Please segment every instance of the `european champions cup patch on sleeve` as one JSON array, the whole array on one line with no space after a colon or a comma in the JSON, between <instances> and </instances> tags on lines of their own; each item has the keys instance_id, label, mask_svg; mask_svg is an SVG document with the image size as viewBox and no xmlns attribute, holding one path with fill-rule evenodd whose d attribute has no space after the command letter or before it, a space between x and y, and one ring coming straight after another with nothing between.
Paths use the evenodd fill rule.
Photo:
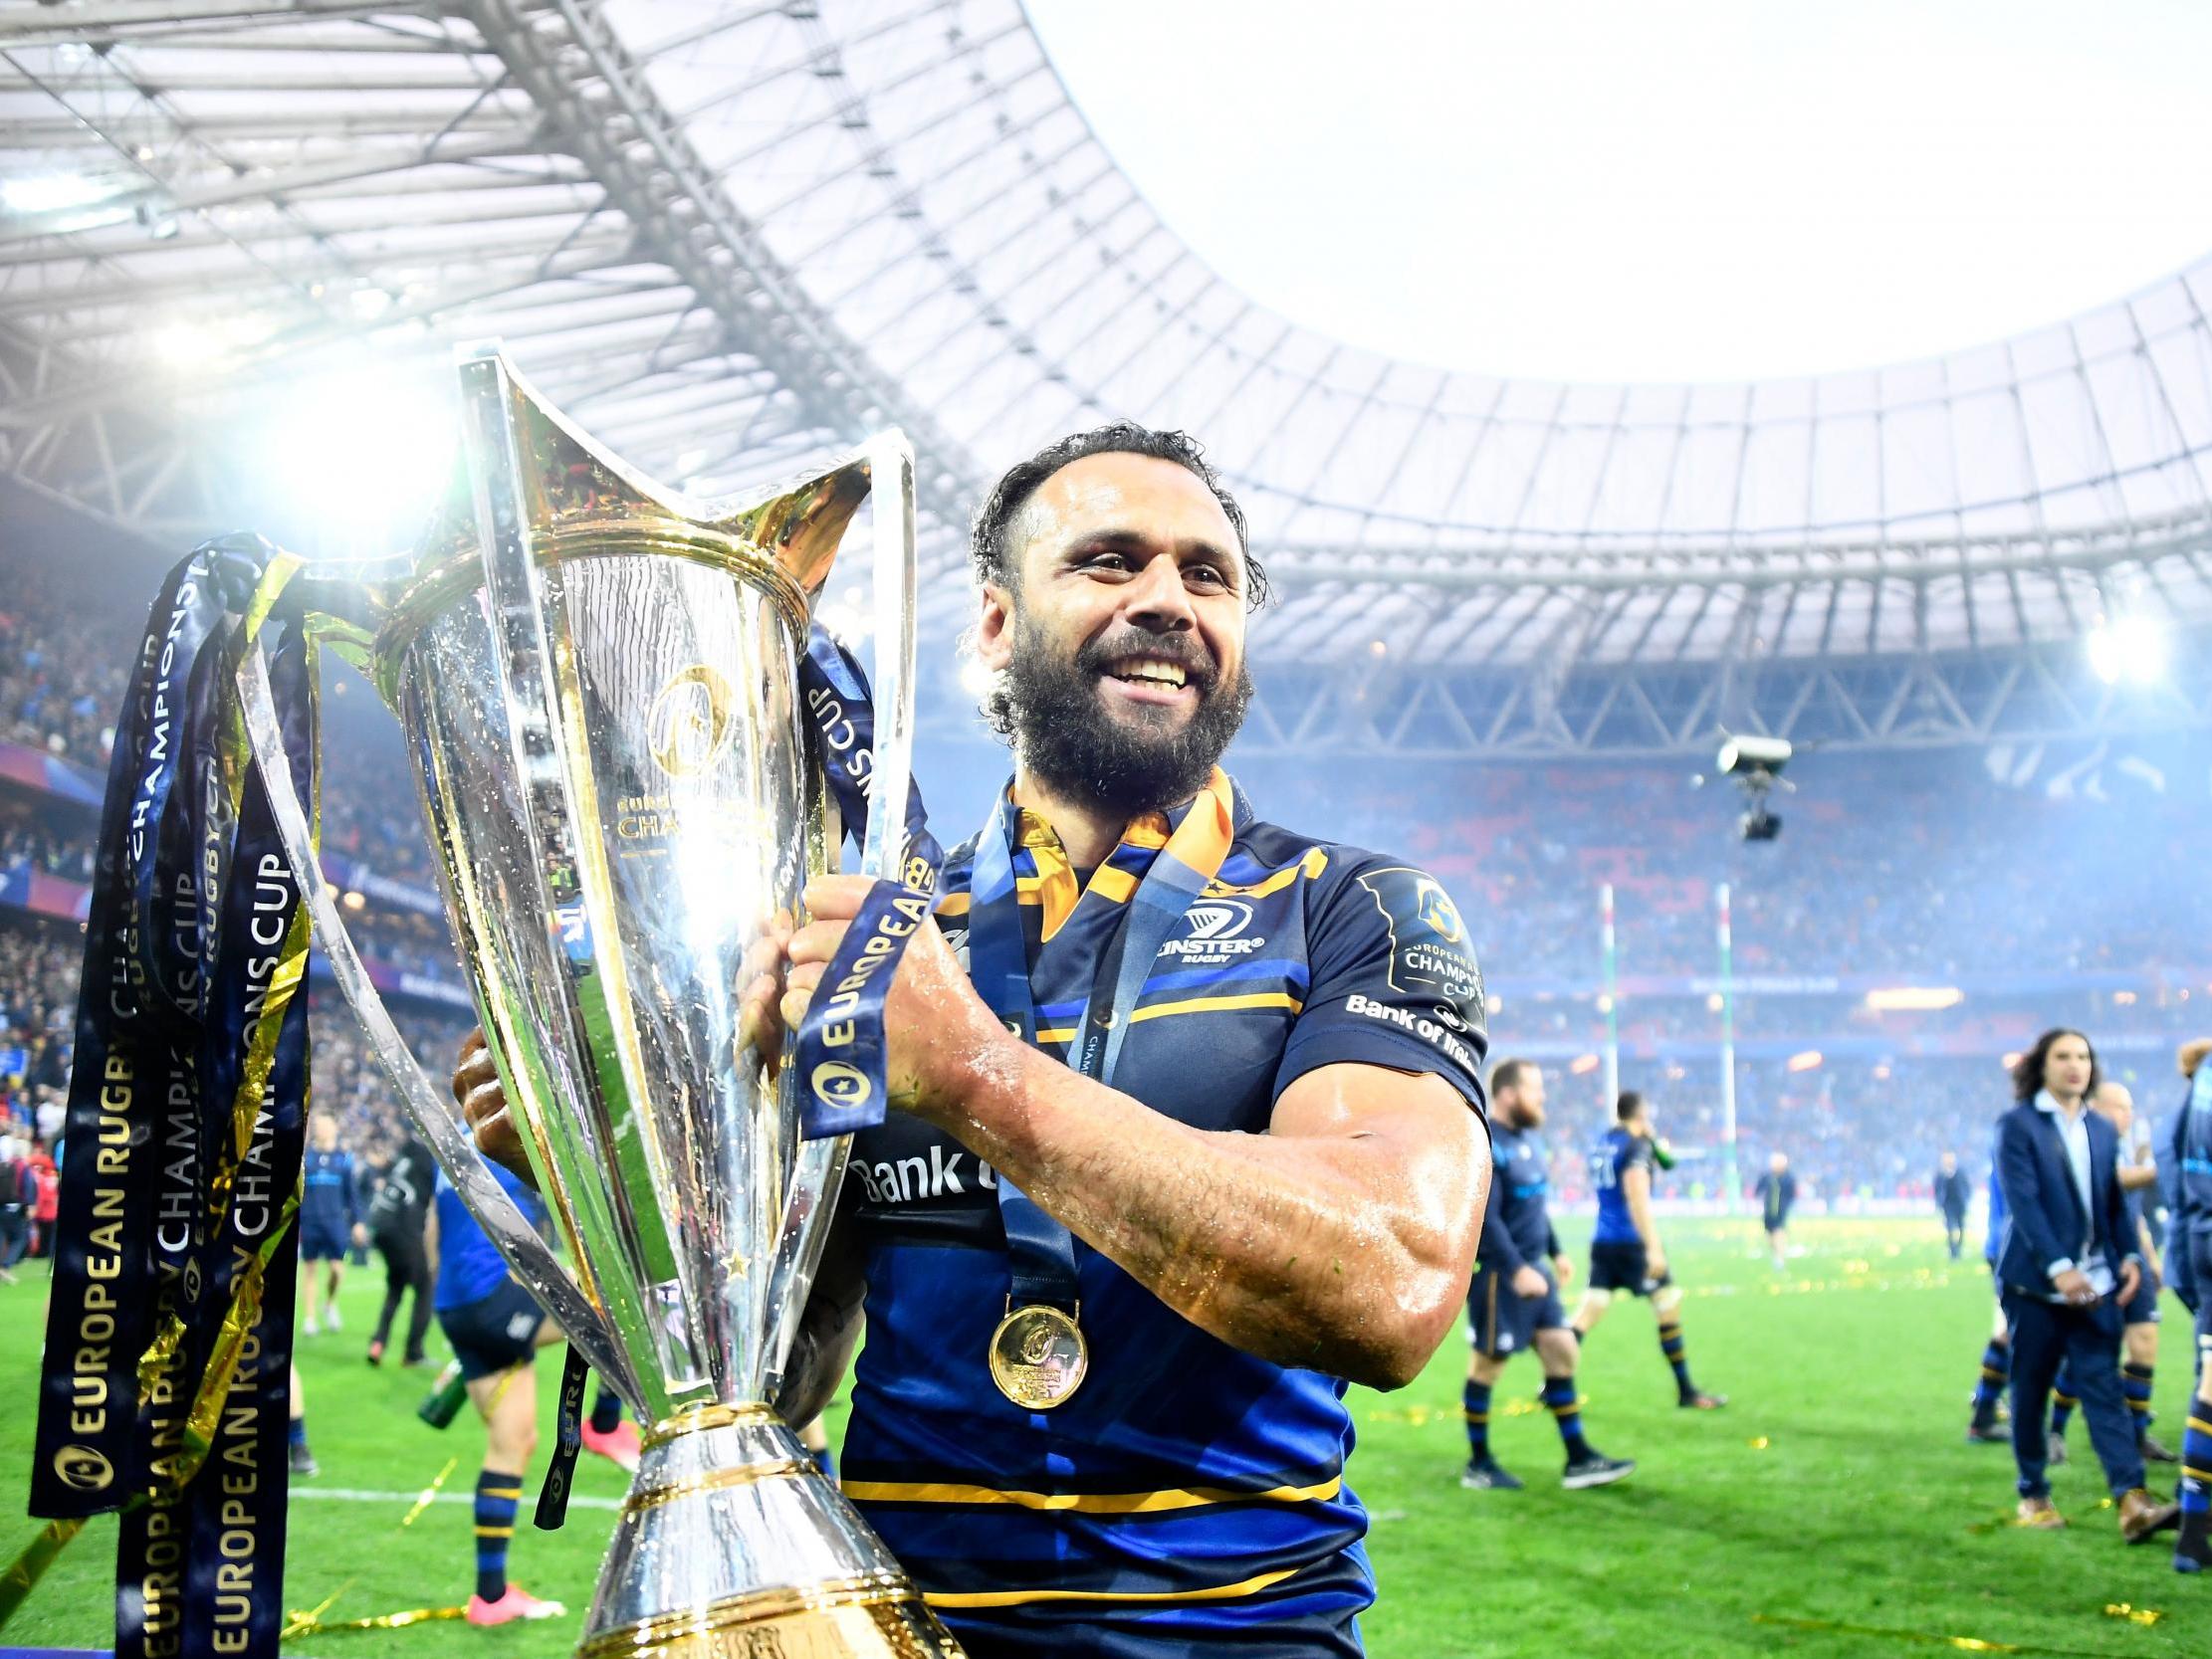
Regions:
<instances>
[{"instance_id":1,"label":"european champions cup patch on sleeve","mask_svg":"<svg viewBox=\"0 0 2212 1659\"><path fill-rule=\"evenodd\" d=\"M1388 975L1389 986L1402 996L1431 1000L1453 1010L1459 1030L1468 1022L1478 1021L1486 1000L1480 970L1471 950L1461 916L1439 882L1426 873L1409 867L1389 867L1360 873L1356 880L1372 896L1391 933L1391 948Z\"/></svg>"}]
</instances>

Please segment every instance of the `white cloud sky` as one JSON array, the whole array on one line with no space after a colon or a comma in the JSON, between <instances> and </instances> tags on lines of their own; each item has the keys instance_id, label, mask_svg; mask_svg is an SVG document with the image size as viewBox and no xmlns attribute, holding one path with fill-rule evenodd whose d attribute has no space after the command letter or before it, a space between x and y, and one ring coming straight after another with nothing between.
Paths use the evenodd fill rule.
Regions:
<instances>
[{"instance_id":1,"label":"white cloud sky","mask_svg":"<svg viewBox=\"0 0 2212 1659\"><path fill-rule=\"evenodd\" d=\"M1284 314L1363 347L1468 369L1574 380L1717 380L1860 367L1927 355L2050 322L2120 297L2212 253L2212 2L2180 0L1617 0L1349 5L1308 0L1027 0L1040 37L1100 136L1168 223L1225 278Z\"/></svg>"}]
</instances>

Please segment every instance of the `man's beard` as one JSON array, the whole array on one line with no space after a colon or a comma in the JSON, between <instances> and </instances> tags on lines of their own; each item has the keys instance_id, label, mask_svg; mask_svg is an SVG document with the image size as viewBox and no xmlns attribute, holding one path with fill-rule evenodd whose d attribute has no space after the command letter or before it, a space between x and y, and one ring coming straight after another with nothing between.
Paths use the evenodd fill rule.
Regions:
<instances>
[{"instance_id":1,"label":"man's beard","mask_svg":"<svg viewBox=\"0 0 2212 1659\"><path fill-rule=\"evenodd\" d=\"M1123 630L1084 646L1070 662L1016 614L1012 655L1000 685L1015 751L1036 779L1054 792L1130 817L1179 805L1202 789L1244 718L1254 688L1241 664L1233 683L1223 684L1213 654L1193 636ZM1099 684L1111 662L1137 656L1176 663L1200 696L1197 708L1176 729L1167 728L1174 712L1162 708L1157 720L1139 705L1136 720L1119 720L1102 705Z\"/></svg>"}]
</instances>

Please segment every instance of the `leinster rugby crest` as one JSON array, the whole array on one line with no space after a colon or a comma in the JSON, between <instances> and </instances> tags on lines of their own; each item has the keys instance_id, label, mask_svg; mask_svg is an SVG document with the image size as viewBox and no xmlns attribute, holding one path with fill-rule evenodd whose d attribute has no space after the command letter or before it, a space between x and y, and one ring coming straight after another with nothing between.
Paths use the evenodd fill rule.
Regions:
<instances>
[{"instance_id":1,"label":"leinster rugby crest","mask_svg":"<svg viewBox=\"0 0 2212 1659\"><path fill-rule=\"evenodd\" d=\"M1186 967L1225 966L1258 951L1266 942L1264 935L1249 932L1254 918L1253 906L1240 898L1200 898L1191 904L1183 920L1181 935L1164 941L1159 955Z\"/></svg>"},{"instance_id":2,"label":"leinster rugby crest","mask_svg":"<svg viewBox=\"0 0 2212 1659\"><path fill-rule=\"evenodd\" d=\"M1454 1027L1479 1026L1485 1001L1481 976L1460 914L1440 884L1424 872L1405 866L1362 872L1356 879L1374 900L1385 919L1391 933L1390 986L1401 995L1431 1000L1463 1016Z\"/></svg>"}]
</instances>

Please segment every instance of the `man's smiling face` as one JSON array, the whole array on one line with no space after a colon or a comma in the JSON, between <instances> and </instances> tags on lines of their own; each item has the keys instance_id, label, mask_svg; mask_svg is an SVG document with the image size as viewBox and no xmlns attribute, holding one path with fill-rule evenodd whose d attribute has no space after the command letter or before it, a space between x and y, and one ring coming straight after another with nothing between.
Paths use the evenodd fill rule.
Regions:
<instances>
[{"instance_id":1,"label":"man's smiling face","mask_svg":"<svg viewBox=\"0 0 2212 1659\"><path fill-rule=\"evenodd\" d=\"M1017 512L1008 538L1014 586L987 586L977 648L986 666L1003 675L1018 754L1044 784L1131 815L1174 805L1198 791L1240 724L1251 693L1244 662L1247 570L1236 530L1207 483L1174 461L1125 453L1102 453L1074 461L1051 475Z\"/></svg>"}]
</instances>

